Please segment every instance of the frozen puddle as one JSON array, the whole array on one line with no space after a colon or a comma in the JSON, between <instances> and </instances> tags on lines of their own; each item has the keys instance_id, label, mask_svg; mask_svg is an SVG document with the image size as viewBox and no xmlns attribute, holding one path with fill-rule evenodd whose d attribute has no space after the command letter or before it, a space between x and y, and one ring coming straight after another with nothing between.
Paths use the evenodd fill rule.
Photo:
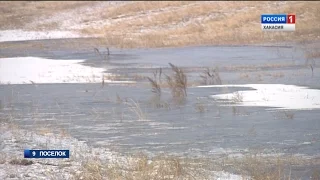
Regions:
<instances>
[{"instance_id":1,"label":"frozen puddle","mask_svg":"<svg viewBox=\"0 0 320 180\"><path fill-rule=\"evenodd\" d=\"M254 88L251 90L237 91L233 93L220 94L216 95L211 95L211 97L217 100L224 100L228 102L232 102L232 105L241 106L250 106L269 107L279 109L292 109L296 110L301 109L320 109L320 90L316 89L308 89L308 87L297 86L293 85L275 84L245 84L243 85L221 85L201 86L198 87L237 87Z\"/></svg>"},{"instance_id":2,"label":"frozen puddle","mask_svg":"<svg viewBox=\"0 0 320 180\"><path fill-rule=\"evenodd\" d=\"M111 75L107 73L102 73L106 70L103 68L95 68L79 64L86 60L57 60L35 57L16 57L14 58L0 58L0 83L5 84L23 84L46 83L101 83L104 75ZM121 83L131 83L131 81L111 81L105 79L104 82Z\"/></svg>"}]
</instances>

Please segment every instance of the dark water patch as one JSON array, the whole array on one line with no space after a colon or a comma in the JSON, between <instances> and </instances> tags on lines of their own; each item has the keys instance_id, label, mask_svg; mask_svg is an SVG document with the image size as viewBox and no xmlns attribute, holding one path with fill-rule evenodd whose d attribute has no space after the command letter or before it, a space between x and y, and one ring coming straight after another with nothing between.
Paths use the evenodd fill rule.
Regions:
<instances>
[{"instance_id":1,"label":"dark water patch","mask_svg":"<svg viewBox=\"0 0 320 180\"><path fill-rule=\"evenodd\" d=\"M275 47L253 46L212 46L194 47L172 48L140 49L120 49L110 48L110 56L107 55L106 45L103 45L103 41L101 39L89 38L76 38L74 39L63 39L41 40L18 42L5 42L0 44L6 48L1 51L2 57L32 56L56 59L87 59L91 65L96 63L99 64L102 59L109 61L109 63L119 63L118 61L123 64L128 63L137 63L141 65L152 64L155 66L167 66L169 62L186 67L202 65L200 66L219 66L226 63L236 65L246 64L247 65L254 64L258 65L262 63L278 63L279 61L288 61L297 60L303 58L302 52L298 50L294 51L286 46L284 47L279 46ZM107 57L103 58L93 50L97 47L102 55Z\"/></svg>"}]
</instances>

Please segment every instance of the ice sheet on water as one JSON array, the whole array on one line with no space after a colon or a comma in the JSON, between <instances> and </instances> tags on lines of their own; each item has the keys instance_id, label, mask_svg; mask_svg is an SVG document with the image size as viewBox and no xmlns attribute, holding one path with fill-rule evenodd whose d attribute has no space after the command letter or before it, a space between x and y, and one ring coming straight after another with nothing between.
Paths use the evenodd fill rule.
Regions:
<instances>
[{"instance_id":1,"label":"ice sheet on water","mask_svg":"<svg viewBox=\"0 0 320 180\"><path fill-rule=\"evenodd\" d=\"M28 84L51 83L101 83L104 75L108 75L110 73L104 73L105 69L86 66L79 64L86 60L65 60L61 59L57 60L44 58L34 57L16 57L14 58L0 58L0 83L19 84ZM104 79L104 81L108 83L133 83L130 81L113 81Z\"/></svg>"},{"instance_id":2,"label":"ice sheet on water","mask_svg":"<svg viewBox=\"0 0 320 180\"><path fill-rule=\"evenodd\" d=\"M201 86L198 87L202 87L212 88L217 87L241 87L252 88L255 90L250 90L238 91L233 93L219 94L210 96L217 100L226 100L234 103L230 105L245 106L252 106L269 107L279 109L298 110L305 109L303 110L312 109L320 109L320 90L316 89L308 89L308 87L297 86L295 85L273 84L246 84L242 85L221 85Z\"/></svg>"}]
</instances>

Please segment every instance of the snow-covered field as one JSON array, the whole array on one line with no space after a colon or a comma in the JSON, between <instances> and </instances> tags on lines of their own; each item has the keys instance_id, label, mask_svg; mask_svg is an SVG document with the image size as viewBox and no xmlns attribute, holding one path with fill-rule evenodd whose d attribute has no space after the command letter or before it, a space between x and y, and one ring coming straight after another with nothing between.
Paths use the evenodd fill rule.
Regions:
<instances>
[{"instance_id":1,"label":"snow-covered field","mask_svg":"<svg viewBox=\"0 0 320 180\"><path fill-rule=\"evenodd\" d=\"M72 179L74 175L80 174L81 172L82 163L92 160L101 161L105 163L107 162L116 163L117 161L129 163L132 159L123 156L106 148L94 148L87 146L85 142L79 141L77 139L61 134L54 134L50 132L40 133L25 130L15 126L3 123L5 124L0 124L0 133L1 131L0 140L1 144L0 145L1 150L0 153L0 179ZM15 160L23 160L23 153L24 149L70 149L70 159L32 159L31 163L27 165L17 164L11 163ZM222 171L212 172L211 179L222 180L239 180L243 177Z\"/></svg>"},{"instance_id":2,"label":"snow-covered field","mask_svg":"<svg viewBox=\"0 0 320 180\"><path fill-rule=\"evenodd\" d=\"M105 75L111 76L109 73L104 73L105 69L103 68L96 68L82 65L80 64L86 60L57 60L35 57L16 57L14 58L0 58L0 82L4 84L18 84L51 83L101 83L103 78L105 82L111 83L116 83L119 81L111 81L104 78ZM129 83L132 81L122 81L118 83Z\"/></svg>"},{"instance_id":3,"label":"snow-covered field","mask_svg":"<svg viewBox=\"0 0 320 180\"><path fill-rule=\"evenodd\" d=\"M239 91L232 93L212 95L211 97L217 100L225 100L236 103L231 105L244 106L256 106L283 109L297 110L304 109L320 109L320 90L316 89L308 89L308 87L304 87L292 85L276 84L246 84L242 85L221 85L201 86L198 87L238 87L253 88L254 90Z\"/></svg>"},{"instance_id":4,"label":"snow-covered field","mask_svg":"<svg viewBox=\"0 0 320 180\"><path fill-rule=\"evenodd\" d=\"M16 30L4 30L0 31L0 42L15 41L37 40L46 39L50 39L69 38L75 38L84 37L84 36L75 32L69 31L61 31L57 30L53 31L34 31Z\"/></svg>"},{"instance_id":5,"label":"snow-covered field","mask_svg":"<svg viewBox=\"0 0 320 180\"><path fill-rule=\"evenodd\" d=\"M95 151L99 151L100 156L105 159L112 159L113 156L111 152L105 149L93 149L89 147L83 142L81 142L71 137L48 133L37 133L25 130L18 127L6 124L1 124L0 129L1 133L0 138L1 144L1 155L3 159L1 159L3 163L0 163L0 179L9 179L9 177L20 179L49 179L54 177L60 179L68 179L72 172L77 172L77 169L81 166L81 162L95 155ZM26 149L69 149L71 154L70 160L43 159L33 160L33 164L25 166L21 165L16 165L9 162L13 159L23 159L23 150ZM66 166L65 167L61 169L62 166Z\"/></svg>"}]
</instances>

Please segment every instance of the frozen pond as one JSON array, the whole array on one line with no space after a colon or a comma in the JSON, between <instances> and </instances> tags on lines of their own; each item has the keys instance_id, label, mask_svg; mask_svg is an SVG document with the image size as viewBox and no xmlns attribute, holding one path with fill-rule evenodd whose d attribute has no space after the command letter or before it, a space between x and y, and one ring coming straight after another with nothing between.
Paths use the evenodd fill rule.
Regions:
<instances>
[{"instance_id":1,"label":"frozen pond","mask_svg":"<svg viewBox=\"0 0 320 180\"><path fill-rule=\"evenodd\" d=\"M41 127L53 128L58 127L64 129L73 136L95 146L107 147L125 153L144 151L151 153L168 152L174 154L197 156L207 156L228 153L244 153L253 149L268 153L279 153L319 155L320 143L319 99L320 77L318 72L311 76L311 71L306 67L302 52L295 46L285 46L271 47L267 46L203 47L121 50L112 48L110 55L106 56L106 48L100 48L100 55L90 49L82 49L72 48L60 49L55 45L59 40L41 41L45 49L31 48L20 50L13 41L9 48L0 50L2 57L0 61L1 76L0 95L1 105L0 116L9 117L28 128ZM170 104L165 108L153 107L153 96L150 85L144 79L137 79L138 76L151 76L157 68L162 67L165 74L170 73L169 62L185 68L190 81L198 81L201 67L219 67L220 75L224 85L207 87L189 87L186 104L179 106L172 105L169 89L163 89L162 101ZM103 85L101 83L102 76L111 74L121 76L120 80L112 78ZM141 110L140 115L135 109L137 104ZM122 84L123 81L137 82L129 84ZM204 112L199 112L200 107ZM116 84L110 82L121 82Z\"/></svg>"}]
</instances>

